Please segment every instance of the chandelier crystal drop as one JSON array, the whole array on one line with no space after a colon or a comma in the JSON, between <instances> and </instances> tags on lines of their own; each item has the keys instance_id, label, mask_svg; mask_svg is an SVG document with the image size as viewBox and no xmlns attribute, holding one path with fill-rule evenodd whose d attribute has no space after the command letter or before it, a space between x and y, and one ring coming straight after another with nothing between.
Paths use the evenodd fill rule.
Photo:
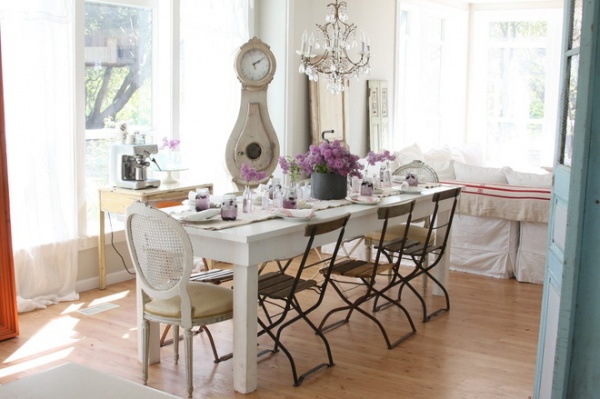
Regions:
<instances>
[{"instance_id":1,"label":"chandelier crystal drop","mask_svg":"<svg viewBox=\"0 0 600 399\"><path fill-rule=\"evenodd\" d=\"M299 69L299 73L305 73L311 81L318 81L321 74L327 79L327 89L334 94L342 93L345 86L344 81L353 77L357 79L362 75L368 75L370 71L369 61L370 57L370 42L368 36L363 31L358 31L356 25L345 23L348 19L346 1L336 2L328 4L327 8L325 25L316 24L316 30L308 36L306 30L302 36L301 49L295 52L302 57Z\"/></svg>"}]
</instances>

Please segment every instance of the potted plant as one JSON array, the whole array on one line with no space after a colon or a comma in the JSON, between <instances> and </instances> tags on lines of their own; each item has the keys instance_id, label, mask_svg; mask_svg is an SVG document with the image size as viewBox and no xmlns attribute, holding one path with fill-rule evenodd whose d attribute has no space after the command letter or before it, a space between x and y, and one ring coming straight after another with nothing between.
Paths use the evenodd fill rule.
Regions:
<instances>
[{"instance_id":1,"label":"potted plant","mask_svg":"<svg viewBox=\"0 0 600 399\"><path fill-rule=\"evenodd\" d=\"M356 176L362 179L361 165L358 161L359 157L351 153L338 139L332 142L325 141L317 145L311 145L308 152L301 154L297 154L293 160L288 157L280 157L280 165L285 174L297 165L304 174L310 175L311 181L311 194L312 198L324 200L341 199L347 195L347 182L348 176Z\"/></svg>"}]
</instances>

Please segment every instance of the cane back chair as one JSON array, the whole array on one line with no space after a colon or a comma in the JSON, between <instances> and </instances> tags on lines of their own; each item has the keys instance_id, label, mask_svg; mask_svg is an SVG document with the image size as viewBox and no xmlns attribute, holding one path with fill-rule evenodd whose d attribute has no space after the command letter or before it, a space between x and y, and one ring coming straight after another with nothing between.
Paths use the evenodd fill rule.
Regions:
<instances>
[{"instance_id":1,"label":"cane back chair","mask_svg":"<svg viewBox=\"0 0 600 399\"><path fill-rule=\"evenodd\" d=\"M192 327L197 326L203 327L210 324L233 318L233 297L231 289L213 284L189 281L193 266L193 255L191 243L187 234L180 223L162 211L147 206L141 203L135 203L128 208L126 223L126 234L129 250L136 272L136 282L141 294L143 312L141 326L143 346L142 353L142 378L145 386L148 382L149 323L154 322L167 324L172 326L174 337L174 361L178 361L179 326L184 329L183 337L185 350L186 374L186 388L190 398L193 392L192 339ZM209 335L214 352L214 343Z\"/></svg>"}]
</instances>

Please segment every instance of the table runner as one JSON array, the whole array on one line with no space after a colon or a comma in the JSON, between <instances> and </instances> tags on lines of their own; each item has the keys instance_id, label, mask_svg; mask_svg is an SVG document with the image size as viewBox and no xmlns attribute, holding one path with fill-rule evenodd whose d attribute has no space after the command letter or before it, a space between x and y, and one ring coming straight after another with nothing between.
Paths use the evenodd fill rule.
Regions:
<instances>
[{"instance_id":1,"label":"table runner","mask_svg":"<svg viewBox=\"0 0 600 399\"><path fill-rule=\"evenodd\" d=\"M255 204L255 209L250 213L239 212L235 221L222 221L218 215L206 221L198 222L182 222L182 224L189 225L193 225L194 227L209 230L220 230L235 227L279 217L278 215L274 214L273 209L267 210L257 209ZM346 199L340 199L338 200L323 200L299 201L299 209L306 209L311 208L316 212L327 209L351 204L352 202ZM373 196L381 198L399 194L399 187L383 189ZM183 206L175 206L177 207L163 208L171 215L190 210Z\"/></svg>"}]
</instances>

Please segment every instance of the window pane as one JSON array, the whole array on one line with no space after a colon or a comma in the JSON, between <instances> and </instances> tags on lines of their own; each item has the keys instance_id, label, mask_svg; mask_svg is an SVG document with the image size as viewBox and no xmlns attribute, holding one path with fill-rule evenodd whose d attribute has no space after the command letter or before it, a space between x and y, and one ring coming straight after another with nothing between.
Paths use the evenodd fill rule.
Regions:
<instances>
[{"instance_id":1,"label":"window pane","mask_svg":"<svg viewBox=\"0 0 600 399\"><path fill-rule=\"evenodd\" d=\"M152 127L152 34L153 14L152 9L90 2L85 3L85 88L86 146L86 192L88 235L98 231L98 187L108 185L109 159L110 145L117 139L118 127L125 122L130 133L138 132L143 133Z\"/></svg>"},{"instance_id":2,"label":"window pane","mask_svg":"<svg viewBox=\"0 0 600 399\"><path fill-rule=\"evenodd\" d=\"M179 125L179 136L181 140L181 156L188 168L185 174L198 182L213 183L215 192L222 193L236 190L233 185L225 163L226 145L237 119L240 105L240 84L234 73L234 56L241 45L248 40L248 25L243 21L248 21L248 2L244 0L214 1L203 0L181 0L181 24L180 28L181 46L180 72L181 79Z\"/></svg>"},{"instance_id":3,"label":"window pane","mask_svg":"<svg viewBox=\"0 0 600 399\"><path fill-rule=\"evenodd\" d=\"M571 44L570 48L578 48L580 45L581 32L582 20L583 7L582 0L575 0L573 5L572 16L572 21Z\"/></svg>"},{"instance_id":4,"label":"window pane","mask_svg":"<svg viewBox=\"0 0 600 399\"><path fill-rule=\"evenodd\" d=\"M578 80L578 62L579 56L576 55L568 59L568 91L566 95L567 100L566 107L563 119L563 125L561 131L561 155L560 162L567 166L571 166L572 156L572 146L574 130L576 111L577 88Z\"/></svg>"},{"instance_id":5,"label":"window pane","mask_svg":"<svg viewBox=\"0 0 600 399\"><path fill-rule=\"evenodd\" d=\"M413 4L401 4L402 9L399 15L398 25L399 31L397 52L398 56L396 112L395 116L393 145L397 148L416 142L423 148L430 148L448 144L458 145L465 133L464 104L466 97L467 43L467 13L460 10L444 7L434 10L424 6Z\"/></svg>"}]
</instances>

